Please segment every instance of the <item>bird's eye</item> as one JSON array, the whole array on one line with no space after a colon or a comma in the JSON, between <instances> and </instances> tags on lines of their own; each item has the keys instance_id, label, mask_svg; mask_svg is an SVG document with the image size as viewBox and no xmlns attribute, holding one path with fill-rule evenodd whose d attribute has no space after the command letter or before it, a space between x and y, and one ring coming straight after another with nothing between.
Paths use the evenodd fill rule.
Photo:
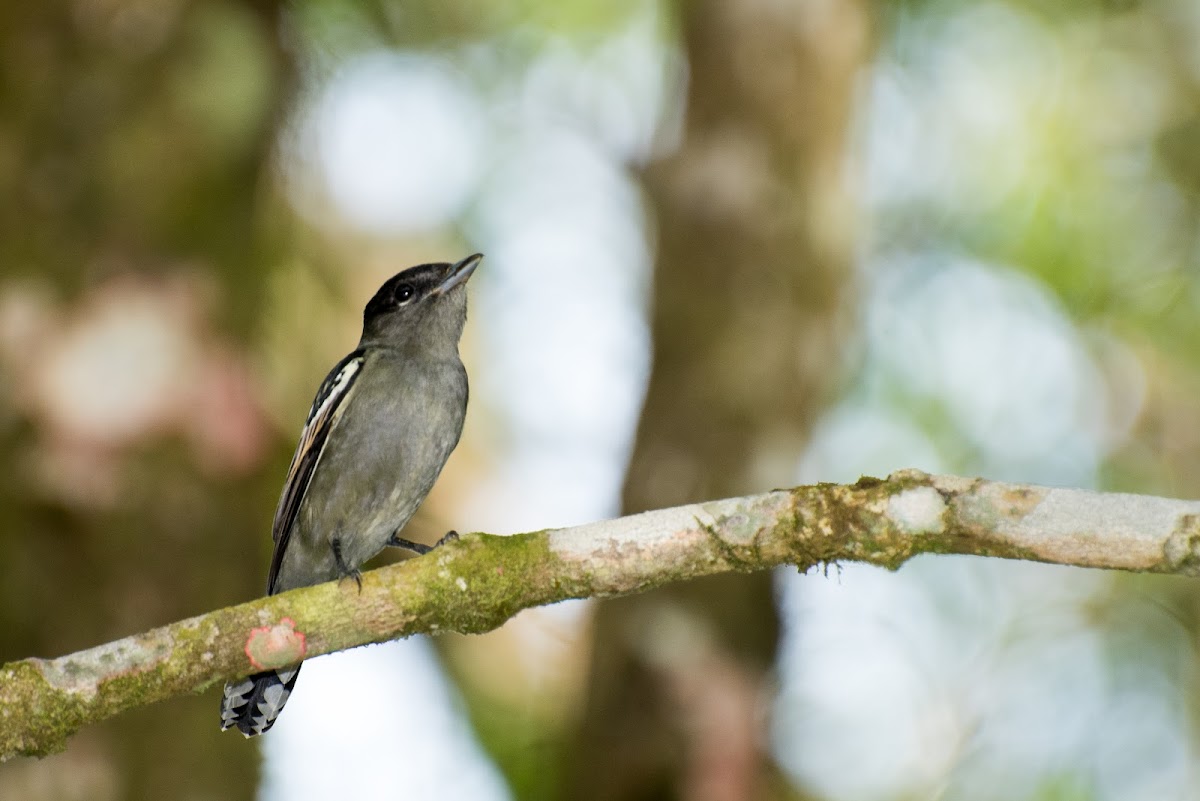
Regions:
<instances>
[{"instance_id":1,"label":"bird's eye","mask_svg":"<svg viewBox=\"0 0 1200 801\"><path fill-rule=\"evenodd\" d=\"M415 288L410 284L401 284L395 291L395 298L398 304L404 304L411 300L415 294Z\"/></svg>"}]
</instances>

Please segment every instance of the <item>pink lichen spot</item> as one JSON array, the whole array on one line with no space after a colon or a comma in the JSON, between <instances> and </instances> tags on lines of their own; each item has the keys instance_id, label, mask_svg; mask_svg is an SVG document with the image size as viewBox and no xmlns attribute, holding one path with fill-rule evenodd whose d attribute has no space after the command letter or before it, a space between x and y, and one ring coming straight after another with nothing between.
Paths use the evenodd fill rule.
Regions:
<instances>
[{"instance_id":1,"label":"pink lichen spot","mask_svg":"<svg viewBox=\"0 0 1200 801\"><path fill-rule=\"evenodd\" d=\"M288 666L302 661L306 653L306 636L301 632L295 630L295 622L290 618L285 617L277 624L252 629L245 645L245 652L252 665L258 670L263 670Z\"/></svg>"}]
</instances>

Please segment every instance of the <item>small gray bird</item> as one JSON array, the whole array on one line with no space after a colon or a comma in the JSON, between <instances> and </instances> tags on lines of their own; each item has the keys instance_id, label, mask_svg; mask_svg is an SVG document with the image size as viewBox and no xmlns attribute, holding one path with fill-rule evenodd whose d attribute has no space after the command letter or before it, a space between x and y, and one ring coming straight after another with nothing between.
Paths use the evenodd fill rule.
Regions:
<instances>
[{"instance_id":1,"label":"small gray bird","mask_svg":"<svg viewBox=\"0 0 1200 801\"><path fill-rule=\"evenodd\" d=\"M466 283L483 256L476 253L454 264L438 263L415 266L387 280L365 307L363 333L358 347L333 368L318 389L289 469L272 525L274 548L267 584L267 595L343 577L359 578L358 567L389 545L424 554L432 548L398 536L429 492L460 437L468 399L468 380L457 349L467 314ZM262 734L272 727L294 686L300 666L266 671L225 686L221 712L222 730L237 727L246 737Z\"/></svg>"}]
</instances>

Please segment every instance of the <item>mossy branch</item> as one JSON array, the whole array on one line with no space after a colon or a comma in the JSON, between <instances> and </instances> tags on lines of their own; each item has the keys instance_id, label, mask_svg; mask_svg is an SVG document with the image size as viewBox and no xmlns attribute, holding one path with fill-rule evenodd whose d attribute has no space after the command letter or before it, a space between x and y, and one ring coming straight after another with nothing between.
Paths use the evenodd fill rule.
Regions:
<instances>
[{"instance_id":1,"label":"mossy branch","mask_svg":"<svg viewBox=\"0 0 1200 801\"><path fill-rule=\"evenodd\" d=\"M824 484L668 509L582 526L510 536L468 535L426 556L363 574L361 592L353 581L332 582L234 606L57 659L30 658L0 666L0 762L15 755L39 756L60 751L74 731L133 707L189 693L265 668L284 666L312 656L415 634L443 631L474 633L492 630L523 609L569 599L630 594L667 583L721 572L762 570L789 563L803 570L832 562L859 561L895 568L919 553L951 553L1035 560L1077 566L1200 575L1200 502L1019 485L901 471L884 480L864 479L853 485Z\"/></svg>"}]
</instances>

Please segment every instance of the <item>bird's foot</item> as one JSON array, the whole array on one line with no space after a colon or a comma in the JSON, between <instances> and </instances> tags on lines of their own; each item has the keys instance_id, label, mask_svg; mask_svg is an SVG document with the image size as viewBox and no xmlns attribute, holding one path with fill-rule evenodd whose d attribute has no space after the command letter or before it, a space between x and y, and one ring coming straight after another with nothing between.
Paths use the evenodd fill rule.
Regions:
<instances>
[{"instance_id":1,"label":"bird's foot","mask_svg":"<svg viewBox=\"0 0 1200 801\"><path fill-rule=\"evenodd\" d=\"M346 563L342 554L341 539L335 538L332 542L332 549L339 577L339 583L347 578L352 579L356 582L360 594L362 590L362 582L361 571L356 568L352 568Z\"/></svg>"},{"instance_id":2,"label":"bird's foot","mask_svg":"<svg viewBox=\"0 0 1200 801\"><path fill-rule=\"evenodd\" d=\"M351 579L355 582L359 593L362 591L362 578L361 571L356 569L352 569L339 576L339 584L344 580Z\"/></svg>"}]
</instances>

